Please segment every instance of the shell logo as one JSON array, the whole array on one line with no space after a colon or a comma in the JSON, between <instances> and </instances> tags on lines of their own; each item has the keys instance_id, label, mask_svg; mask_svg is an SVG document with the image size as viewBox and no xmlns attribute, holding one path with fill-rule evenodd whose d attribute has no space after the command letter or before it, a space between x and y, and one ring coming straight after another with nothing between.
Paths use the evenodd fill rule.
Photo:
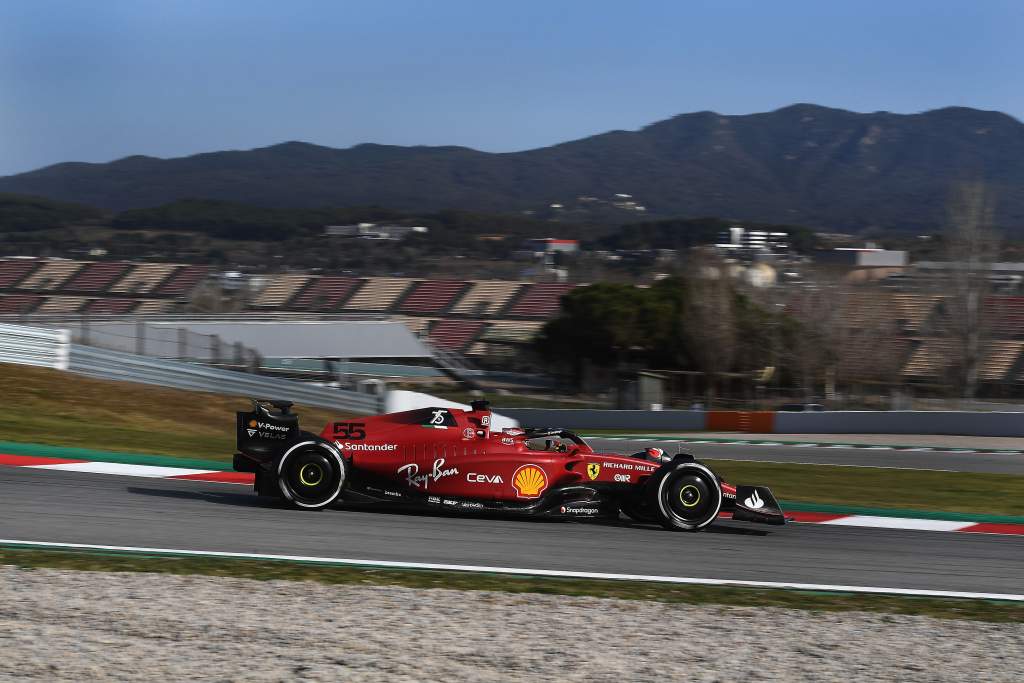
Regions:
<instances>
[{"instance_id":1,"label":"shell logo","mask_svg":"<svg viewBox=\"0 0 1024 683\"><path fill-rule=\"evenodd\" d=\"M258 422L254 419L253 419L249 421L249 427L253 428L257 427Z\"/></svg>"},{"instance_id":2,"label":"shell logo","mask_svg":"<svg viewBox=\"0 0 1024 683\"><path fill-rule=\"evenodd\" d=\"M524 498L537 498L548 487L548 479L546 474L542 468L533 464L527 464L519 467L514 473L512 479L512 485L516 491L517 497Z\"/></svg>"}]
</instances>

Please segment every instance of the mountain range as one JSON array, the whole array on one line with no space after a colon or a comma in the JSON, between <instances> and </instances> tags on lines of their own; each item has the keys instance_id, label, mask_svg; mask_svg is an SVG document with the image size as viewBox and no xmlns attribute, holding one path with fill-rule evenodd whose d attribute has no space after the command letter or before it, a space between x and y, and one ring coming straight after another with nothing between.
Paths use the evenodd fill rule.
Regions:
<instances>
[{"instance_id":1,"label":"mountain range","mask_svg":"<svg viewBox=\"0 0 1024 683\"><path fill-rule=\"evenodd\" d=\"M630 194L652 217L705 216L794 224L844 231L873 229L935 232L946 223L950 196L958 182L983 180L995 198L995 222L1004 229L1024 232L1024 124L1003 113L959 107L944 108L916 114L860 113L799 103L768 113L729 116L707 111L679 115L634 131L617 130L539 149L510 153L490 153L456 146L393 146L365 143L343 150L294 141L246 151L222 151L168 159L136 155L107 163L62 163L0 179L0 191L36 195L116 210L157 205L183 198L208 198L284 207L380 205L403 210L467 209L492 212L533 211L580 198Z\"/></svg>"}]
</instances>

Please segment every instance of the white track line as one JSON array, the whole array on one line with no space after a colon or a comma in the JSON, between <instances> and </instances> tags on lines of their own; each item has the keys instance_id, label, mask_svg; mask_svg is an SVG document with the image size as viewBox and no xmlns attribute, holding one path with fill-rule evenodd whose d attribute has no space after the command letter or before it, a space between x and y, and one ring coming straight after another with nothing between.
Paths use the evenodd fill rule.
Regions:
<instances>
[{"instance_id":1,"label":"white track line","mask_svg":"<svg viewBox=\"0 0 1024 683\"><path fill-rule=\"evenodd\" d=\"M28 468L117 475L163 478L209 473L209 470L178 468L173 467L115 463L99 461L86 462L34 465L23 466Z\"/></svg>"},{"instance_id":2,"label":"white track line","mask_svg":"<svg viewBox=\"0 0 1024 683\"><path fill-rule=\"evenodd\" d=\"M887 594L931 597L980 599L1024 602L1024 595L879 587L701 578L534 569L427 563L265 554L255 554L209 551L46 542L0 539L0 545L63 549L94 550L141 553L156 553L174 555L256 560L290 561L330 565L343 565L361 567L382 567L398 569L451 571L513 575L605 580L638 581L691 585L709 585L766 588L872 594Z\"/></svg>"}]
</instances>

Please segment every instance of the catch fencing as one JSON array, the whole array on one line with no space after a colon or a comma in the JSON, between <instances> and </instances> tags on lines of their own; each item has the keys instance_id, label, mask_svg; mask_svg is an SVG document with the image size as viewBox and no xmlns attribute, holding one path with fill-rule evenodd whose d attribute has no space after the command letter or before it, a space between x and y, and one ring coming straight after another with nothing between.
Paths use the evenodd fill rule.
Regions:
<instances>
[{"instance_id":1,"label":"catch fencing","mask_svg":"<svg viewBox=\"0 0 1024 683\"><path fill-rule=\"evenodd\" d=\"M173 360L163 359L70 343L68 331L0 324L0 362L49 367L101 379L135 382L173 388L238 396L287 399L306 406L326 408L354 414L370 414L381 411L382 396L307 384Z\"/></svg>"}]
</instances>

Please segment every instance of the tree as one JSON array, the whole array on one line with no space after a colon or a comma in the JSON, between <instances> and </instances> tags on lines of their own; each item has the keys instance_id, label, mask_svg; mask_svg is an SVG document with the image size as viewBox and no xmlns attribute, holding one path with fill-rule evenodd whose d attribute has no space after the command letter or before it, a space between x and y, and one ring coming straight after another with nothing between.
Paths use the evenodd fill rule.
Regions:
<instances>
[{"instance_id":1,"label":"tree","mask_svg":"<svg viewBox=\"0 0 1024 683\"><path fill-rule=\"evenodd\" d=\"M985 309L986 298L990 291L991 267L999 252L999 237L992 227L994 203L992 195L982 182L963 183L955 189L949 207L950 222L946 232L946 241L948 250L946 276L940 284L946 297L945 306L947 314L946 331L950 344L952 380L962 397L970 399L975 397L978 387L979 373L990 331Z\"/></svg>"},{"instance_id":2,"label":"tree","mask_svg":"<svg viewBox=\"0 0 1024 683\"><path fill-rule=\"evenodd\" d=\"M704 372L706 377L706 398L709 406L715 398L717 377L733 367L737 348L736 293L725 263L709 257L699 256L691 262L688 292L683 309L683 318L679 321L681 334L686 340L698 369Z\"/></svg>"}]
</instances>

